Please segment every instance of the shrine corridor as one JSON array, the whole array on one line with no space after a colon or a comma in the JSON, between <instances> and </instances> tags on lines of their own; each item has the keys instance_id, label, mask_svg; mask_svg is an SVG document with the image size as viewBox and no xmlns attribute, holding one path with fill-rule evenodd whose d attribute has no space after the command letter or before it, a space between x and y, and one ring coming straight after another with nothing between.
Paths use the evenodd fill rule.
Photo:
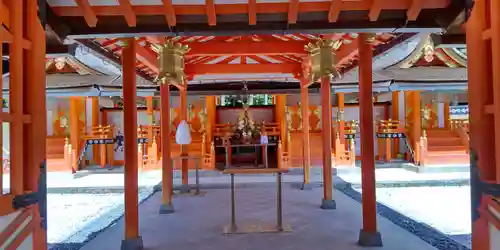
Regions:
<instances>
[{"instance_id":1,"label":"shrine corridor","mask_svg":"<svg viewBox=\"0 0 500 250\"><path fill-rule=\"evenodd\" d=\"M291 224L293 232L289 233L273 234L248 234L222 235L222 227L230 222L230 193L229 189L209 190L204 197L182 196L177 197L175 205L177 211L174 216L159 215L157 211L161 203L161 194L157 193L140 206L140 229L144 244L144 248L149 250L176 249L233 250L237 249L254 250L299 250L312 249L319 250L334 249L343 250L366 249L356 244L361 223L361 204L340 192L333 192L338 206L334 213L322 210L317 206L322 197L322 188L316 188L306 192L291 188L289 184L283 184L284 205L284 223ZM275 188L265 185L248 188L240 188L236 190L236 217L239 225L245 222L274 223L276 214ZM384 247L376 249L399 250L431 250L435 248L421 240L416 236L390 222L386 219L379 216L379 229L383 237ZM82 250L104 249L111 250L119 250L123 235L124 220L120 220L117 224L104 231L82 248Z\"/></svg>"}]
</instances>

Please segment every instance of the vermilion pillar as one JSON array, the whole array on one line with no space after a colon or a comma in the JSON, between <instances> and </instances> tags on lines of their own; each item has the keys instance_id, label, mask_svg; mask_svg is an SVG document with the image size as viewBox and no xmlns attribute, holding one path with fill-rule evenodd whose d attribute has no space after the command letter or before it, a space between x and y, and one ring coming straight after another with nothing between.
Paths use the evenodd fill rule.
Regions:
<instances>
[{"instance_id":1,"label":"vermilion pillar","mask_svg":"<svg viewBox=\"0 0 500 250\"><path fill-rule=\"evenodd\" d=\"M170 133L171 128L170 115L170 91L168 82L163 82L160 87L161 109L161 117L160 121L161 129L161 151L162 173L162 204L160 208L160 214L169 214L174 212L172 201L173 183L173 171L171 159L171 147L170 140L171 142Z\"/></svg>"},{"instance_id":2,"label":"vermilion pillar","mask_svg":"<svg viewBox=\"0 0 500 250\"><path fill-rule=\"evenodd\" d=\"M324 195L321 206L322 209L336 209L336 204L333 198L332 168L332 109L331 76L329 75L321 77L321 89L322 111L322 126L323 148L323 173L324 191Z\"/></svg>"},{"instance_id":3,"label":"vermilion pillar","mask_svg":"<svg viewBox=\"0 0 500 250\"><path fill-rule=\"evenodd\" d=\"M180 114L181 120L185 120L186 122L190 122L188 121L187 108L187 90L185 89L180 91ZM182 183L185 188L189 183L188 182L188 160L186 159L182 159L181 162ZM187 156L188 154L188 145L181 145L181 156ZM189 187L187 187L188 191Z\"/></svg>"},{"instance_id":4,"label":"vermilion pillar","mask_svg":"<svg viewBox=\"0 0 500 250\"><path fill-rule=\"evenodd\" d=\"M309 130L310 132L309 123L309 97L307 84L308 86L310 79L301 79L301 104L302 122L303 144L303 173L304 171L303 178L304 176L303 182L302 189L310 189L310 163L311 159L310 148L310 137Z\"/></svg>"},{"instance_id":5,"label":"vermilion pillar","mask_svg":"<svg viewBox=\"0 0 500 250\"><path fill-rule=\"evenodd\" d=\"M362 187L362 197L363 225L359 237L358 244L362 246L382 246L381 236L377 229L377 223L375 177L375 162L374 139L373 107L372 88L372 48L369 42L367 34L360 34L358 38L359 60L359 94L360 116L361 155Z\"/></svg>"},{"instance_id":6,"label":"vermilion pillar","mask_svg":"<svg viewBox=\"0 0 500 250\"><path fill-rule=\"evenodd\" d=\"M392 119L395 120L399 121L399 96L400 92L399 91L396 91L392 92ZM395 138L394 140L393 138L393 152L394 156L397 156L399 153L399 139Z\"/></svg>"},{"instance_id":7,"label":"vermilion pillar","mask_svg":"<svg viewBox=\"0 0 500 250\"><path fill-rule=\"evenodd\" d=\"M445 100L443 109L444 122L444 126L446 129L450 129L450 102L449 100Z\"/></svg>"},{"instance_id":8,"label":"vermilion pillar","mask_svg":"<svg viewBox=\"0 0 500 250\"><path fill-rule=\"evenodd\" d=\"M134 38L126 39L126 45L123 50L122 54L123 76L123 93L124 127L124 148L125 170L124 176L125 180L124 184L125 200L125 239L123 240L121 249L143 249L142 239L139 235L138 190L138 160L137 141L138 137L137 132L136 75L136 44Z\"/></svg>"},{"instance_id":9,"label":"vermilion pillar","mask_svg":"<svg viewBox=\"0 0 500 250\"><path fill-rule=\"evenodd\" d=\"M499 123L495 124L495 120L500 114L500 97L498 88L500 84L499 72L500 62L500 7L498 1L492 1L489 6L485 0L476 0L470 17L466 25L467 53L472 56L468 56L468 87L470 135L471 177L470 183L471 191L472 249L477 250L486 250L495 249L490 244L490 237L488 217L491 212L486 211L486 216L481 214L481 201L487 193L484 188L486 183L500 183L500 172L498 154L494 151L500 149L500 145L495 140L499 135ZM487 38L488 21L492 23L489 32L491 38ZM498 77L493 78L492 74Z\"/></svg>"},{"instance_id":10,"label":"vermilion pillar","mask_svg":"<svg viewBox=\"0 0 500 250\"><path fill-rule=\"evenodd\" d=\"M344 112L345 104L345 97L344 93L338 93L336 94L337 98L338 118L339 123L338 124L338 128L339 138L341 142L344 146L346 145L345 134L344 128L345 128ZM334 139L335 137L337 135L334 135ZM335 141L334 144L335 146Z\"/></svg>"},{"instance_id":11,"label":"vermilion pillar","mask_svg":"<svg viewBox=\"0 0 500 250\"><path fill-rule=\"evenodd\" d=\"M92 120L92 127L97 127L99 124L99 111L100 113L99 104L99 97L92 97L91 101L92 105L92 114L91 112ZM99 162L99 145L93 145L92 148L93 152L92 157L93 155L93 162L94 164L98 164Z\"/></svg>"},{"instance_id":12,"label":"vermilion pillar","mask_svg":"<svg viewBox=\"0 0 500 250\"><path fill-rule=\"evenodd\" d=\"M207 96L206 98L205 96L206 114L207 118L206 123L205 130L206 128L205 134L206 132L206 143L207 149L209 148L212 142L213 138L213 128L215 125L216 121L216 100L215 96Z\"/></svg>"}]
</instances>

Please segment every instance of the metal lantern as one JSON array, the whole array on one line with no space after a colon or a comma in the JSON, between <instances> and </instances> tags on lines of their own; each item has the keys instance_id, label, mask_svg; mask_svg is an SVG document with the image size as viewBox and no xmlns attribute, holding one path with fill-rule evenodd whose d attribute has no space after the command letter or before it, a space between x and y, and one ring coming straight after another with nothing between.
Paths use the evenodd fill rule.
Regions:
<instances>
[{"instance_id":1,"label":"metal lantern","mask_svg":"<svg viewBox=\"0 0 500 250\"><path fill-rule=\"evenodd\" d=\"M320 39L314 44L310 43L305 46L305 50L309 53L311 60L311 72L315 78L332 75L338 78L341 76L335 67L336 63L336 57L334 52L342 43L338 41L336 42L330 39Z\"/></svg>"},{"instance_id":2,"label":"metal lantern","mask_svg":"<svg viewBox=\"0 0 500 250\"><path fill-rule=\"evenodd\" d=\"M164 45L160 47L158 59L159 59L160 70L159 74L155 80L155 82L160 82L165 83L168 81L173 80L179 83L183 83L185 77L184 68L184 56L189 50L188 46L176 43L172 40L168 40Z\"/></svg>"}]
</instances>

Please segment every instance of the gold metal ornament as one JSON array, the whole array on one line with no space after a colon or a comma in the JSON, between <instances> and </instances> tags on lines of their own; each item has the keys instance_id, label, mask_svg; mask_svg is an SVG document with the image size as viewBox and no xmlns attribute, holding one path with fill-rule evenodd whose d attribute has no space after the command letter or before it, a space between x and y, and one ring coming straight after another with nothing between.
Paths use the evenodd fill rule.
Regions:
<instances>
[{"instance_id":1,"label":"gold metal ornament","mask_svg":"<svg viewBox=\"0 0 500 250\"><path fill-rule=\"evenodd\" d=\"M332 39L319 39L315 44L311 43L305 46L305 50L309 53L311 60L311 72L313 76L313 79L317 80L318 78L326 76L331 76L335 78L340 78L341 76L339 71L335 67L336 63L336 58L334 50L339 47L341 43L333 41Z\"/></svg>"},{"instance_id":2,"label":"gold metal ornament","mask_svg":"<svg viewBox=\"0 0 500 250\"><path fill-rule=\"evenodd\" d=\"M184 67L184 55L190 50L188 46L180 43L177 43L173 40L168 40L164 45L160 47L158 52L158 56L160 71L158 75L154 81L156 82L165 83L171 80L173 80L180 84L184 82L185 78Z\"/></svg>"}]
</instances>

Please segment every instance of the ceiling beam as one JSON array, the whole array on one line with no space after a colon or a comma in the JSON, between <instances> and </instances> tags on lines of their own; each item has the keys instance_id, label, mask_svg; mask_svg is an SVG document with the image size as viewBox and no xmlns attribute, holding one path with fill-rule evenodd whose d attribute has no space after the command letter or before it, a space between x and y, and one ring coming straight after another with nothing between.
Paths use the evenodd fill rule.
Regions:
<instances>
[{"instance_id":1,"label":"ceiling beam","mask_svg":"<svg viewBox=\"0 0 500 250\"><path fill-rule=\"evenodd\" d=\"M412 0L410 7L407 12L407 17L409 21L413 21L417 20L418 16L420 13L422 9L422 0Z\"/></svg>"},{"instance_id":2,"label":"ceiling beam","mask_svg":"<svg viewBox=\"0 0 500 250\"><path fill-rule=\"evenodd\" d=\"M328 15L328 18L329 22L336 22L340 13L342 4L342 0L331 0L330 7Z\"/></svg>"},{"instance_id":3,"label":"ceiling beam","mask_svg":"<svg viewBox=\"0 0 500 250\"><path fill-rule=\"evenodd\" d=\"M201 64L185 65L185 73L188 75L218 74L236 74L259 73L293 73L301 71L301 64L297 63L298 64L249 64L245 65L237 64L227 64L223 65L215 64Z\"/></svg>"},{"instance_id":4,"label":"ceiling beam","mask_svg":"<svg viewBox=\"0 0 500 250\"><path fill-rule=\"evenodd\" d=\"M249 0L248 3L248 9L249 25L255 25L257 21L257 5L256 0Z\"/></svg>"},{"instance_id":5,"label":"ceiling beam","mask_svg":"<svg viewBox=\"0 0 500 250\"><path fill-rule=\"evenodd\" d=\"M338 21L333 23L318 21L308 21L298 22L292 26L285 22L261 21L254 25L250 26L247 20L243 22L229 22L212 27L198 23L177 23L176 27L168 27L168 25L142 23L135 27L131 27L121 24L119 20L113 20L113 17L106 17L107 24L101 19L97 28L90 28L84 23L72 22L71 33L69 36L74 39L83 39L103 37L113 38L114 37L131 37L144 36L145 32L150 36L236 36L240 35L287 34L307 33L312 34L344 33L349 32L355 33L360 32L374 33L383 32L397 33L414 32L414 31L435 33L444 31L443 23L438 19L425 19L414 21L407 21L406 18L402 19L389 19L372 22L368 20L364 20L344 22Z\"/></svg>"},{"instance_id":6,"label":"ceiling beam","mask_svg":"<svg viewBox=\"0 0 500 250\"><path fill-rule=\"evenodd\" d=\"M96 14L93 10L91 6L88 1L89 0L75 0L78 7L82 9L83 11L84 17L86 21L87 24L91 27L95 27L97 24L98 20Z\"/></svg>"},{"instance_id":7,"label":"ceiling beam","mask_svg":"<svg viewBox=\"0 0 500 250\"><path fill-rule=\"evenodd\" d=\"M308 43L307 42L291 41L259 42L241 41L242 42L235 41L237 42L223 42L201 43L184 43L189 46L190 50L187 54L187 56L211 56L234 55L286 55L286 54L303 55L307 54L303 47Z\"/></svg>"},{"instance_id":8,"label":"ceiling beam","mask_svg":"<svg viewBox=\"0 0 500 250\"><path fill-rule=\"evenodd\" d=\"M297 0L289 0L289 4L288 19L288 24L294 24L297 22L297 18L299 9L299 1Z\"/></svg>"},{"instance_id":9,"label":"ceiling beam","mask_svg":"<svg viewBox=\"0 0 500 250\"><path fill-rule=\"evenodd\" d=\"M176 26L176 16L174 8L171 0L162 0L162 2L164 7L165 15L167 22L170 27L172 27Z\"/></svg>"},{"instance_id":10,"label":"ceiling beam","mask_svg":"<svg viewBox=\"0 0 500 250\"><path fill-rule=\"evenodd\" d=\"M211 26L215 26L217 22L216 21L216 11L215 7L214 0L205 0L206 16L207 14L208 20L208 25Z\"/></svg>"},{"instance_id":11,"label":"ceiling beam","mask_svg":"<svg viewBox=\"0 0 500 250\"><path fill-rule=\"evenodd\" d=\"M132 27L136 27L137 24L136 15L129 0L118 0L121 10L128 25L128 26Z\"/></svg>"},{"instance_id":12,"label":"ceiling beam","mask_svg":"<svg viewBox=\"0 0 500 250\"><path fill-rule=\"evenodd\" d=\"M181 5L173 5L175 12L178 16L198 15L207 15L207 6L211 5L215 0L205 0L205 4ZM272 3L260 2L256 4L257 10L257 14L267 14L288 13L290 9L290 3L288 2L276 2ZM234 4L216 4L214 10L214 14L221 15L248 14L248 3L236 3ZM328 12L330 9L330 4L327 4L323 1L312 1L308 2L300 2L297 9L297 13L310 12ZM351 0L349 1L342 1L339 7L341 11L369 11L372 7L372 1ZM164 15L164 9L161 3L160 5L143 5L139 7L134 6L135 13L140 16L153 15ZM380 3L376 4L382 9L397 10L408 10L408 1L404 0L374 0ZM122 12L120 6L94 6L97 16L119 16ZM82 10L72 6L62 6L60 7L52 7L57 14L61 16L83 16ZM428 0L422 2L422 9L443 9L448 8L450 4L450 0ZM460 8L465 9L465 3Z\"/></svg>"}]
</instances>

